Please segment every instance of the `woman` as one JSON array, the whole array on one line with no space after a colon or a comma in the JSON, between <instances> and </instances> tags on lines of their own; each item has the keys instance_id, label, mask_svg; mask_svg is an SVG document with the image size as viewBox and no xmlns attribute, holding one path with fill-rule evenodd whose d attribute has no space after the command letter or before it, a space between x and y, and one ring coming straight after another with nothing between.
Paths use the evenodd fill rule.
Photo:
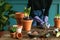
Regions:
<instances>
[{"instance_id":1,"label":"woman","mask_svg":"<svg viewBox=\"0 0 60 40\"><path fill-rule=\"evenodd\" d=\"M48 22L48 20L49 10L52 3L52 0L28 0L28 3L27 8L30 7L31 7L31 11L30 15L34 20L40 24L40 26L44 26L42 25L46 24L46 26L50 25ZM41 18L42 18L42 19L41 20Z\"/></svg>"}]
</instances>

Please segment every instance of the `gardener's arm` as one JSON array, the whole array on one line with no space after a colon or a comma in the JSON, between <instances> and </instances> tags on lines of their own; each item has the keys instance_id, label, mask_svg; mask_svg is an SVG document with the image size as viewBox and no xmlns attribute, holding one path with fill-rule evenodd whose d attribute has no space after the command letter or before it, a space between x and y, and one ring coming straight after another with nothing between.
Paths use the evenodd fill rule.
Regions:
<instances>
[{"instance_id":1,"label":"gardener's arm","mask_svg":"<svg viewBox=\"0 0 60 40\"><path fill-rule=\"evenodd\" d=\"M31 7L31 0L28 0L27 8Z\"/></svg>"}]
</instances>

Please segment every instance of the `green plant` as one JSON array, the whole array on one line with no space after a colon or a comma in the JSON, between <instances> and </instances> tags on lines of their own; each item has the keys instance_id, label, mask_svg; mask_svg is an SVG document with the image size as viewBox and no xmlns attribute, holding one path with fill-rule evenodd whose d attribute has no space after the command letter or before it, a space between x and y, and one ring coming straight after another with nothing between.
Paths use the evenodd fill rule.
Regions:
<instances>
[{"instance_id":1,"label":"green plant","mask_svg":"<svg viewBox=\"0 0 60 40\"><path fill-rule=\"evenodd\" d=\"M56 14L55 17L56 18L60 18L60 14Z\"/></svg>"},{"instance_id":2,"label":"green plant","mask_svg":"<svg viewBox=\"0 0 60 40\"><path fill-rule=\"evenodd\" d=\"M0 0L0 31L2 31L4 26L11 24L9 23L9 19L11 16L12 18L15 11L11 11L12 6L10 5L12 4L10 4L4 0Z\"/></svg>"},{"instance_id":3,"label":"green plant","mask_svg":"<svg viewBox=\"0 0 60 40\"><path fill-rule=\"evenodd\" d=\"M29 20L30 10L31 12L31 7L27 8L25 6L24 10L25 18L26 16Z\"/></svg>"},{"instance_id":4,"label":"green plant","mask_svg":"<svg viewBox=\"0 0 60 40\"><path fill-rule=\"evenodd\" d=\"M11 33L16 32L17 28L18 27L11 27L10 32L13 32Z\"/></svg>"}]
</instances>

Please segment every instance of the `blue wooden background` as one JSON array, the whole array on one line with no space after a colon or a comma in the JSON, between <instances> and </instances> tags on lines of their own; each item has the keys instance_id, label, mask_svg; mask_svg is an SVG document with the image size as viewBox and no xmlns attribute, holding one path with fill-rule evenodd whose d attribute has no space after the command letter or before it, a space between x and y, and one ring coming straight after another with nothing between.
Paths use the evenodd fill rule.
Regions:
<instances>
[{"instance_id":1,"label":"blue wooden background","mask_svg":"<svg viewBox=\"0 0 60 40\"><path fill-rule=\"evenodd\" d=\"M49 14L49 23L52 25L50 26L54 26L54 17L56 13L60 13L60 0L53 0L53 2L50 9ZM14 7L11 9L17 11L22 12L23 11L25 6L27 5L28 1L29 0L5 0L8 2ZM11 24L10 25L16 24L16 20L11 18L10 17L10 22Z\"/></svg>"}]
</instances>

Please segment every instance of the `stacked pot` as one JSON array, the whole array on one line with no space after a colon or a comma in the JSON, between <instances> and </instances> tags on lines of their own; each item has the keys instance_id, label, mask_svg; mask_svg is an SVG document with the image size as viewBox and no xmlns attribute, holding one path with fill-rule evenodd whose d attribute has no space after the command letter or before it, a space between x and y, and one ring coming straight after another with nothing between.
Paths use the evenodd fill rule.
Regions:
<instances>
[{"instance_id":1,"label":"stacked pot","mask_svg":"<svg viewBox=\"0 0 60 40\"><path fill-rule=\"evenodd\" d=\"M26 14L23 13L25 12L16 12L15 16L17 21L18 26L19 25L22 25L23 26L23 30L27 31L28 33L31 29L31 27L33 20L29 19L28 20L24 20Z\"/></svg>"},{"instance_id":2,"label":"stacked pot","mask_svg":"<svg viewBox=\"0 0 60 40\"><path fill-rule=\"evenodd\" d=\"M13 25L10 29L10 34L12 38L18 38L18 39L22 38L22 26L18 25Z\"/></svg>"}]
</instances>

